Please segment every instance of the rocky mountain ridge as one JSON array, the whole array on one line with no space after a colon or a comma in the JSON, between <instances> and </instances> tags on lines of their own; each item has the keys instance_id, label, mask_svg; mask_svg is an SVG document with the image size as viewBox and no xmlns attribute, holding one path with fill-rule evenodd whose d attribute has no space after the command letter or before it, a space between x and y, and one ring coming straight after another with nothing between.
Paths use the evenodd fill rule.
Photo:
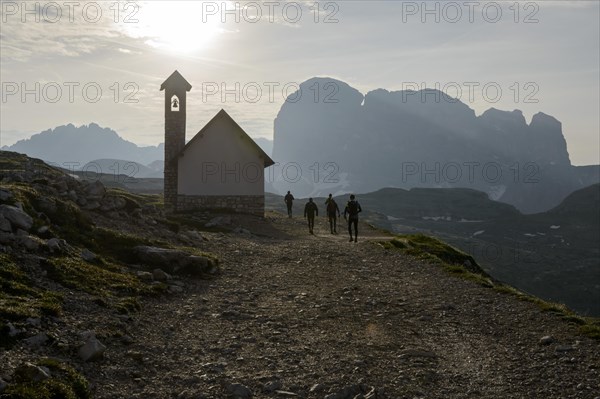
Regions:
<instances>
[{"instance_id":1,"label":"rocky mountain ridge","mask_svg":"<svg viewBox=\"0 0 600 399\"><path fill-rule=\"evenodd\" d=\"M344 82L329 78L313 78L301 84L299 92L289 96L300 100L284 102L275 121L273 157L283 165L294 163L300 166L302 178L293 182L295 191L304 196L322 196L328 193L371 192L384 187L408 188L419 187L439 188L462 187L486 192L492 199L513 205L525 213L542 212L555 206L571 192L600 181L600 166L594 168L593 175L583 168L571 165L561 124L556 118L540 112L527 124L521 110L503 111L491 108L479 116L465 104L437 90L401 91L374 90L364 95ZM285 192L292 178L282 175L269 186L277 193ZM330 95L318 97L311 96L315 87L322 88ZM319 179L312 172L316 166L321 172Z\"/></svg>"},{"instance_id":2,"label":"rocky mountain ridge","mask_svg":"<svg viewBox=\"0 0 600 399\"><path fill-rule=\"evenodd\" d=\"M38 158L66 169L79 169L89 162L99 159L120 159L147 165L155 161L164 159L164 143L154 146L139 146L122 138L113 130L109 128L104 128L95 123L77 127L71 124L56 127L33 135L29 138L21 140L10 146L3 146L2 150L22 153L34 158Z\"/></svg>"}]
</instances>

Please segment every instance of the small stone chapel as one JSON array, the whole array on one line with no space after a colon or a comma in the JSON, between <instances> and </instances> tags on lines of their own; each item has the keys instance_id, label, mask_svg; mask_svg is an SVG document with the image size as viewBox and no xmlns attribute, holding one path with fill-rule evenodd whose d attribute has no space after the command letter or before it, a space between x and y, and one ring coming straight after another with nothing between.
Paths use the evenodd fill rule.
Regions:
<instances>
[{"instance_id":1,"label":"small stone chapel","mask_svg":"<svg viewBox=\"0 0 600 399\"><path fill-rule=\"evenodd\" d=\"M220 210L264 216L264 169L275 163L231 117L224 109L219 112L186 144L186 95L192 87L179 72L175 71L162 83L160 90L165 92L165 152L164 175L164 197L165 209L169 212L176 212L198 210Z\"/></svg>"}]
</instances>

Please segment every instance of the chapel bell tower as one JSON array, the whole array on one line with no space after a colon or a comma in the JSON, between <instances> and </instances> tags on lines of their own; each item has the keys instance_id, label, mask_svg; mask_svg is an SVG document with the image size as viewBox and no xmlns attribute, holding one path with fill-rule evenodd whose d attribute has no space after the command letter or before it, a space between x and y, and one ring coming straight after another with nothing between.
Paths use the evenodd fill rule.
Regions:
<instances>
[{"instance_id":1,"label":"chapel bell tower","mask_svg":"<svg viewBox=\"0 0 600 399\"><path fill-rule=\"evenodd\" d=\"M165 144L164 179L164 203L166 211L173 212L177 210L178 181L178 158L185 145L186 121L186 94L192 87L176 69L162 84L160 90L165 92Z\"/></svg>"}]
</instances>

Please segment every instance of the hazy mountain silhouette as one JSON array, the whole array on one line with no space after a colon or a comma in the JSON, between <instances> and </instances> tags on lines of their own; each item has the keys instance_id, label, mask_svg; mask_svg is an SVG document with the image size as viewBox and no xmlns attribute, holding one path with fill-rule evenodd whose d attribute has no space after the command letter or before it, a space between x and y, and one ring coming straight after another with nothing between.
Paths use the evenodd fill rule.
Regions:
<instances>
[{"instance_id":1,"label":"hazy mountain silhouette","mask_svg":"<svg viewBox=\"0 0 600 399\"><path fill-rule=\"evenodd\" d=\"M146 166L139 163L127 160L109 159L99 159L88 162L80 170L87 172L93 172L99 174L106 174L116 176L121 176L139 178L163 178L163 161L155 161Z\"/></svg>"},{"instance_id":2,"label":"hazy mountain silhouette","mask_svg":"<svg viewBox=\"0 0 600 399\"><path fill-rule=\"evenodd\" d=\"M122 159L146 165L156 160L162 160L164 156L164 145L141 147L120 137L116 132L108 128L103 128L94 123L77 127L72 124L61 126L41 132L32 136L28 139L21 140L11 146L3 146L3 150L19 152L37 158L63 166L67 163L76 162L81 167L91 161L99 159Z\"/></svg>"},{"instance_id":3,"label":"hazy mountain silhouette","mask_svg":"<svg viewBox=\"0 0 600 399\"><path fill-rule=\"evenodd\" d=\"M136 177L145 178L162 177L164 165L164 143L154 146L141 147L120 137L115 131L109 128L103 128L94 123L78 127L70 124L46 130L27 139L21 140L10 146L3 146L2 150L19 152L49 162L55 163L68 169L71 162L80 163L74 169L94 168L91 162L98 164L103 173L112 174L114 168L110 169L116 161L120 164L120 170L129 162L138 163ZM273 141L265 138L256 138L256 142L267 154L272 155Z\"/></svg>"},{"instance_id":4,"label":"hazy mountain silhouette","mask_svg":"<svg viewBox=\"0 0 600 399\"><path fill-rule=\"evenodd\" d=\"M302 179L296 180L280 171L268 189L281 193L291 188L301 195L323 195L329 192L369 192L385 187L411 188L416 187L464 187L486 192L490 198L511 204L526 213L540 212L553 207L575 190L600 181L600 166L576 167L571 165L560 122L553 117L539 112L528 125L521 111L503 111L492 108L478 117L467 105L436 90L390 92L382 89L371 91L365 96L344 82L329 78L313 78L300 85L301 96L293 93L282 107L275 121L273 157L283 165L294 162L302 166ZM317 176L314 172L316 164L322 172Z\"/></svg>"}]
</instances>

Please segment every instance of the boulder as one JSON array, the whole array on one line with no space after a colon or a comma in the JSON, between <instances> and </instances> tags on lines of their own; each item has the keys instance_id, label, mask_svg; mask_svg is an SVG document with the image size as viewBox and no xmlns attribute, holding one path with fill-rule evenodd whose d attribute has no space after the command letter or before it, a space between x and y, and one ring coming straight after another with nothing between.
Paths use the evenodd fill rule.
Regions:
<instances>
[{"instance_id":1,"label":"boulder","mask_svg":"<svg viewBox=\"0 0 600 399\"><path fill-rule=\"evenodd\" d=\"M216 266L215 260L203 256L191 255L183 251L172 249L144 246L139 246L134 248L134 250L140 262L144 264L150 269L160 268L170 274L185 274L198 276L207 273L213 273Z\"/></svg>"},{"instance_id":2,"label":"boulder","mask_svg":"<svg viewBox=\"0 0 600 399\"><path fill-rule=\"evenodd\" d=\"M153 274L149 272L143 271L138 271L136 274L138 278L142 281L144 281L149 282L153 280Z\"/></svg>"},{"instance_id":3,"label":"boulder","mask_svg":"<svg viewBox=\"0 0 600 399\"><path fill-rule=\"evenodd\" d=\"M5 216L0 215L0 231L5 232L12 232L12 227L10 221L4 217Z\"/></svg>"},{"instance_id":4,"label":"boulder","mask_svg":"<svg viewBox=\"0 0 600 399\"><path fill-rule=\"evenodd\" d=\"M7 323L8 331L9 329L8 334L10 337L14 337L21 333L22 331L14 327L15 326L11 323Z\"/></svg>"},{"instance_id":5,"label":"boulder","mask_svg":"<svg viewBox=\"0 0 600 399\"><path fill-rule=\"evenodd\" d=\"M52 254L53 253L60 253L68 251L70 247L64 239L52 238L46 241L46 245Z\"/></svg>"},{"instance_id":6,"label":"boulder","mask_svg":"<svg viewBox=\"0 0 600 399\"><path fill-rule=\"evenodd\" d=\"M118 196L106 196L101 202L100 211L105 212L116 210L121 210L125 208L127 204L125 198Z\"/></svg>"},{"instance_id":7,"label":"boulder","mask_svg":"<svg viewBox=\"0 0 600 399\"><path fill-rule=\"evenodd\" d=\"M104 198L106 194L106 189L102 182L98 180L86 186L84 190L85 195L88 201L98 201Z\"/></svg>"},{"instance_id":8,"label":"boulder","mask_svg":"<svg viewBox=\"0 0 600 399\"><path fill-rule=\"evenodd\" d=\"M233 384L228 384L226 388L228 394L234 398L237 399L247 399L252 398L253 395L251 390L245 386L241 384L237 383L231 383Z\"/></svg>"},{"instance_id":9,"label":"boulder","mask_svg":"<svg viewBox=\"0 0 600 399\"><path fill-rule=\"evenodd\" d=\"M52 186L54 188L59 192L57 193L67 193L69 189L67 182L63 180L60 180L53 183Z\"/></svg>"},{"instance_id":10,"label":"boulder","mask_svg":"<svg viewBox=\"0 0 600 399\"><path fill-rule=\"evenodd\" d=\"M28 346L33 347L39 347L45 344L49 339L49 337L44 333L39 333L37 334L24 340L24 341Z\"/></svg>"},{"instance_id":11,"label":"boulder","mask_svg":"<svg viewBox=\"0 0 600 399\"><path fill-rule=\"evenodd\" d=\"M75 190L70 190L68 194L69 199L74 202L77 202L78 198L77 194Z\"/></svg>"},{"instance_id":12,"label":"boulder","mask_svg":"<svg viewBox=\"0 0 600 399\"><path fill-rule=\"evenodd\" d=\"M36 201L35 208L40 211L50 215L55 215L57 212L57 207L56 202L53 198L43 197L39 197Z\"/></svg>"},{"instance_id":13,"label":"boulder","mask_svg":"<svg viewBox=\"0 0 600 399\"><path fill-rule=\"evenodd\" d=\"M4 392L6 389L8 385L1 377L0 379L0 394Z\"/></svg>"},{"instance_id":14,"label":"boulder","mask_svg":"<svg viewBox=\"0 0 600 399\"><path fill-rule=\"evenodd\" d=\"M11 191L1 188L0 189L0 201L7 201L13 198L13 195Z\"/></svg>"},{"instance_id":15,"label":"boulder","mask_svg":"<svg viewBox=\"0 0 600 399\"><path fill-rule=\"evenodd\" d=\"M40 367L28 362L26 362L17 367L14 372L14 376L17 381L28 382L40 382L50 378L50 373L48 369L44 367Z\"/></svg>"},{"instance_id":16,"label":"boulder","mask_svg":"<svg viewBox=\"0 0 600 399\"><path fill-rule=\"evenodd\" d=\"M22 236L18 237L18 241L19 245L25 248L30 251L36 251L39 247L40 243L33 236L25 235L26 236Z\"/></svg>"},{"instance_id":17,"label":"boulder","mask_svg":"<svg viewBox=\"0 0 600 399\"><path fill-rule=\"evenodd\" d=\"M80 347L79 351L79 355L81 359L85 362L89 362L99 360L103 358L104 353L107 347L101 343L94 335L90 335L84 345Z\"/></svg>"},{"instance_id":18,"label":"boulder","mask_svg":"<svg viewBox=\"0 0 600 399\"><path fill-rule=\"evenodd\" d=\"M554 338L551 336L544 336L539 340L539 344L542 345L549 345L553 343L554 342Z\"/></svg>"},{"instance_id":19,"label":"boulder","mask_svg":"<svg viewBox=\"0 0 600 399\"><path fill-rule=\"evenodd\" d=\"M96 260L97 259L97 255L89 250L87 249L83 249L81 253L81 258L86 261L88 262L92 262Z\"/></svg>"},{"instance_id":20,"label":"boulder","mask_svg":"<svg viewBox=\"0 0 600 399\"><path fill-rule=\"evenodd\" d=\"M152 275L152 276L154 280L163 282L167 281L171 279L171 276L160 269L154 269Z\"/></svg>"},{"instance_id":21,"label":"boulder","mask_svg":"<svg viewBox=\"0 0 600 399\"><path fill-rule=\"evenodd\" d=\"M15 240L15 236L14 234L10 232L6 232L0 231L0 244L4 244L11 245Z\"/></svg>"},{"instance_id":22,"label":"boulder","mask_svg":"<svg viewBox=\"0 0 600 399\"><path fill-rule=\"evenodd\" d=\"M13 228L19 228L29 232L33 224L33 219L26 213L23 210L13 206L7 205L0 205L0 216L2 216L10 222Z\"/></svg>"}]
</instances>

